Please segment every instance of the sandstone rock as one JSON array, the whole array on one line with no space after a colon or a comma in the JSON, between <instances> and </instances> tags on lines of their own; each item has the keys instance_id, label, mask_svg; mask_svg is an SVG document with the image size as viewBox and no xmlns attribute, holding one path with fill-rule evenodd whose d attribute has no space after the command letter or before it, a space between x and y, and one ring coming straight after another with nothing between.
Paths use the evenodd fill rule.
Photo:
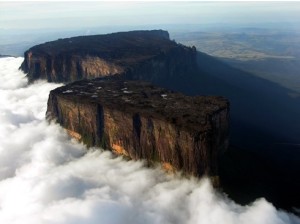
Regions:
<instances>
[{"instance_id":1,"label":"sandstone rock","mask_svg":"<svg viewBox=\"0 0 300 224\"><path fill-rule=\"evenodd\" d=\"M144 159L151 163L162 163L164 167L173 170L180 170L184 173L198 176L207 175L212 177L218 175L218 156L221 151L226 150L228 143L229 104L227 100L221 97L205 96L188 97L181 94L153 86L149 83L134 81L127 81L104 79L94 79L75 82L51 91L49 97L47 115L48 119L54 119L69 131L71 135L89 146L99 146L127 156L133 159Z\"/></svg>"},{"instance_id":2,"label":"sandstone rock","mask_svg":"<svg viewBox=\"0 0 300 224\"><path fill-rule=\"evenodd\" d=\"M24 53L24 61L20 68L27 74L30 81L38 79L45 79L51 82L62 82L66 83L83 79L89 79L106 76L120 75L125 79L146 80L155 83L163 83L172 79L191 73L197 69L196 54L196 50L179 44L169 39L168 31L156 30L150 31L138 31L122 32L104 35L83 36L57 40L38 45L31 48Z\"/></svg>"}]
</instances>

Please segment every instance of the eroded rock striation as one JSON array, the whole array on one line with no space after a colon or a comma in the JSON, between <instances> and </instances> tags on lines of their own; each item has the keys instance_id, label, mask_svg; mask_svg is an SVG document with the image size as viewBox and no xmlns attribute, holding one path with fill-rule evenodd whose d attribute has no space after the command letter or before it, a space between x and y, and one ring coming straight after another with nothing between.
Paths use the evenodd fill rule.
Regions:
<instances>
[{"instance_id":1,"label":"eroded rock striation","mask_svg":"<svg viewBox=\"0 0 300 224\"><path fill-rule=\"evenodd\" d=\"M190 97L161 88L155 87L148 83L137 81L127 81L104 79L78 81L51 91L49 96L47 114L48 119L54 119L65 128L74 137L90 146L99 146L127 156L133 159L144 159L151 163L161 163L168 169L181 170L185 173L200 176L205 174L209 176L218 176L218 165L217 160L219 153L227 148L228 142L229 104L227 100L221 97L209 96L200 96Z\"/></svg>"},{"instance_id":2,"label":"eroded rock striation","mask_svg":"<svg viewBox=\"0 0 300 224\"><path fill-rule=\"evenodd\" d=\"M66 83L83 79L89 79L106 76L121 75L124 79L145 80L155 83L164 83L175 77L186 76L197 69L196 54L196 49L183 46L169 39L168 31L158 30L151 31L138 31L122 32L103 35L84 36L61 39L34 46L24 53L24 61L20 68L27 74L30 81L38 79L45 79L51 82L62 82Z\"/></svg>"}]
</instances>

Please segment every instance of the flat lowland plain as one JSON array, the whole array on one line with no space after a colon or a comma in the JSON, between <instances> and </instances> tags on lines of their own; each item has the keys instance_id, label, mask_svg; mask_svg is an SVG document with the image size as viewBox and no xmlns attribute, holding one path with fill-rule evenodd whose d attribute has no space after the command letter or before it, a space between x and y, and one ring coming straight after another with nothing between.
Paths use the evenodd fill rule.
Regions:
<instances>
[{"instance_id":1,"label":"flat lowland plain","mask_svg":"<svg viewBox=\"0 0 300 224\"><path fill-rule=\"evenodd\" d=\"M276 83L291 90L290 96L300 97L300 74L299 70L300 64L300 32L293 30L261 29L255 28L234 29L225 31L199 31L184 33L176 32L172 36L175 40L189 46L194 46L199 50L226 62L232 66L251 73L257 76Z\"/></svg>"}]
</instances>

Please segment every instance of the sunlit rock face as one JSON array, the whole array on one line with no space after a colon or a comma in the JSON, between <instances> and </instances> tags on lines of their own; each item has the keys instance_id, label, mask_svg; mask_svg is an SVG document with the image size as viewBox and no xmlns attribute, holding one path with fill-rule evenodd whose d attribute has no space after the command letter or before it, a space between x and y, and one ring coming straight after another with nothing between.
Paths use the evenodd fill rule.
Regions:
<instances>
[{"instance_id":1,"label":"sunlit rock face","mask_svg":"<svg viewBox=\"0 0 300 224\"><path fill-rule=\"evenodd\" d=\"M162 163L165 168L173 170L180 170L187 174L198 176L206 175L217 178L218 172L217 159L220 152L227 149L228 143L229 104L227 100L221 97L205 96L190 97L161 88L155 87L148 83L137 81L125 81L106 79L94 79L75 82L51 91L49 96L47 114L48 119L54 119L69 131L72 136L90 146L99 146L127 156L133 159L144 159L151 163Z\"/></svg>"},{"instance_id":2,"label":"sunlit rock face","mask_svg":"<svg viewBox=\"0 0 300 224\"><path fill-rule=\"evenodd\" d=\"M195 48L186 47L170 40L168 32L160 30L153 30L151 31L138 31L122 32L104 35L83 36L56 40L32 47L24 53L24 60L20 68L27 74L30 81L41 79L45 79L51 82L62 82L66 83L83 79L89 79L106 76L120 75L127 79L147 80L156 83L164 83L168 81L172 78L181 77L196 71L197 67L196 62L196 52Z\"/></svg>"}]
</instances>

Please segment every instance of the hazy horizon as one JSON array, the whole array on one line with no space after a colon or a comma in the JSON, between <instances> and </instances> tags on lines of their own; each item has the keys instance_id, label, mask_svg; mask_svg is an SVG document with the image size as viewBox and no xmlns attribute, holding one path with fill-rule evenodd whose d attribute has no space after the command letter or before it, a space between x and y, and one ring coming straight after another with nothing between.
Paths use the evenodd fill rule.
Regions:
<instances>
[{"instance_id":1,"label":"hazy horizon","mask_svg":"<svg viewBox=\"0 0 300 224\"><path fill-rule=\"evenodd\" d=\"M73 2L69 1L61 2L55 1L43 2L39 1L29 2L25 1L17 2L14 1L10 2L0 0L0 54L4 55L21 56L25 50L34 45L61 38L76 36L110 33L122 31L137 30L163 29L169 31L171 38L177 32L211 31L216 32L224 30L236 31L236 29L251 28L257 28L277 30L292 30L297 33L300 22L300 2L202 2L198 1L186 2L181 1L173 2L167 1L163 2L153 1L148 1L144 2L136 1L124 2L126 1L115 2L99 1L87 2L77 1Z\"/></svg>"},{"instance_id":2,"label":"hazy horizon","mask_svg":"<svg viewBox=\"0 0 300 224\"><path fill-rule=\"evenodd\" d=\"M210 24L243 25L254 25L275 23L296 24L300 22L300 2L196 2L10 2L0 1L0 29L48 29L77 28L107 26L153 26L165 24L171 25L180 24L189 24L193 25Z\"/></svg>"}]
</instances>

